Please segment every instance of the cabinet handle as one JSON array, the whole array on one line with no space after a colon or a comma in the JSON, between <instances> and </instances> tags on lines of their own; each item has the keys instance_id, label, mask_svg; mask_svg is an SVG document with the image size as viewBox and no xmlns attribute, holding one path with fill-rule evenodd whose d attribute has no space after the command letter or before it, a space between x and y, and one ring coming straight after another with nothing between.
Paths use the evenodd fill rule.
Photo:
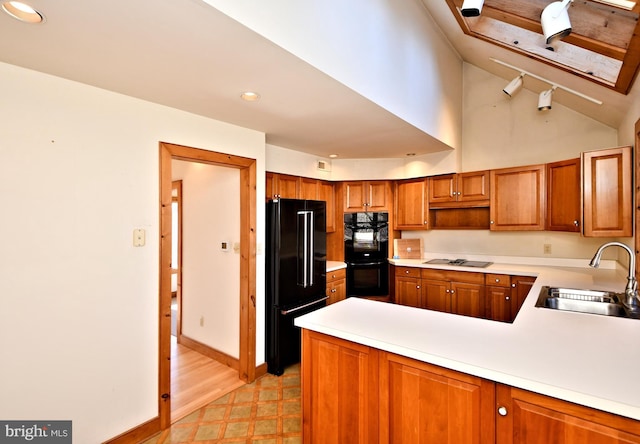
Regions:
<instances>
[{"instance_id":1,"label":"cabinet handle","mask_svg":"<svg viewBox=\"0 0 640 444\"><path fill-rule=\"evenodd\" d=\"M417 284L416 289L420 289L421 288L419 284L418 286Z\"/></svg>"},{"instance_id":2,"label":"cabinet handle","mask_svg":"<svg viewBox=\"0 0 640 444\"><path fill-rule=\"evenodd\" d=\"M332 289L331 292L331 293L335 293L337 290L336 289Z\"/></svg>"},{"instance_id":3,"label":"cabinet handle","mask_svg":"<svg viewBox=\"0 0 640 444\"><path fill-rule=\"evenodd\" d=\"M507 295L505 298L506 301L509 301L510 299L509 295L508 297Z\"/></svg>"},{"instance_id":4,"label":"cabinet handle","mask_svg":"<svg viewBox=\"0 0 640 444\"><path fill-rule=\"evenodd\" d=\"M409 270L405 270L405 273L408 274L411 272Z\"/></svg>"},{"instance_id":5,"label":"cabinet handle","mask_svg":"<svg viewBox=\"0 0 640 444\"><path fill-rule=\"evenodd\" d=\"M507 407L502 406L498 408L498 414L501 416L506 416L508 412L506 408Z\"/></svg>"},{"instance_id":6,"label":"cabinet handle","mask_svg":"<svg viewBox=\"0 0 640 444\"><path fill-rule=\"evenodd\" d=\"M512 288L515 288L516 286L515 282L514 284L513 282L511 285Z\"/></svg>"},{"instance_id":7,"label":"cabinet handle","mask_svg":"<svg viewBox=\"0 0 640 444\"><path fill-rule=\"evenodd\" d=\"M500 281L499 277L498 279L497 277L495 280L496 283L499 283Z\"/></svg>"},{"instance_id":8,"label":"cabinet handle","mask_svg":"<svg viewBox=\"0 0 640 444\"><path fill-rule=\"evenodd\" d=\"M446 291L445 289L446 293L450 293L451 292L448 288Z\"/></svg>"},{"instance_id":9,"label":"cabinet handle","mask_svg":"<svg viewBox=\"0 0 640 444\"><path fill-rule=\"evenodd\" d=\"M492 220L491 219L490 224L494 224L494 221Z\"/></svg>"},{"instance_id":10,"label":"cabinet handle","mask_svg":"<svg viewBox=\"0 0 640 444\"><path fill-rule=\"evenodd\" d=\"M451 290L450 293L453 294L456 292L453 290Z\"/></svg>"}]
</instances>

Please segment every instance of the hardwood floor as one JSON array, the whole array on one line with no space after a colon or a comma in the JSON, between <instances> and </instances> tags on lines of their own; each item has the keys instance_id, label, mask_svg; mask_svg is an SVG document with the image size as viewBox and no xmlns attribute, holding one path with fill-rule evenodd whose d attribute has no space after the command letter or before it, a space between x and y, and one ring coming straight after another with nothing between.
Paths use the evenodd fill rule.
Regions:
<instances>
[{"instance_id":1,"label":"hardwood floor","mask_svg":"<svg viewBox=\"0 0 640 444\"><path fill-rule=\"evenodd\" d=\"M171 423L175 422L187 415L245 384L238 376L238 372L214 360L177 343L176 337L172 335L171 352Z\"/></svg>"}]
</instances>

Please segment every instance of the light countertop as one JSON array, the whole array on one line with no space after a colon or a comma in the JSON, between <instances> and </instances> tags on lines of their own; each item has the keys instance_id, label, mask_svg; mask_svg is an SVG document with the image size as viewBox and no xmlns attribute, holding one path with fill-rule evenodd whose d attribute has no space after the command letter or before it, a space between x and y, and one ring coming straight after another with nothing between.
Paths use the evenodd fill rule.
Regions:
<instances>
[{"instance_id":1,"label":"light countertop","mask_svg":"<svg viewBox=\"0 0 640 444\"><path fill-rule=\"evenodd\" d=\"M347 266L345 262L335 261L326 261L326 271L328 272L335 271L339 269L346 268Z\"/></svg>"},{"instance_id":2,"label":"light countertop","mask_svg":"<svg viewBox=\"0 0 640 444\"><path fill-rule=\"evenodd\" d=\"M544 260L544 264L526 264L521 260L495 262L487 268L475 268L423 265L426 260L390 260L395 265L447 269L451 270L536 276L536 281L515 320L512 324L462 316L358 298L349 298L295 319L297 326L502 383L640 420L640 320L559 311L534 307L541 288L545 285L587 289L623 291L626 283L626 270L615 266L615 262L603 263L598 270L587 266L587 260Z\"/></svg>"}]
</instances>

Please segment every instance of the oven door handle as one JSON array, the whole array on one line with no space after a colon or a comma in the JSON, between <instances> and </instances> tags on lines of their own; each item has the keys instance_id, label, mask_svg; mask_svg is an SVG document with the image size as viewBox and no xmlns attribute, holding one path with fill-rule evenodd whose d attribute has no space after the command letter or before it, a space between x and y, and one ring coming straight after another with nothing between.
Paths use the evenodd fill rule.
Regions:
<instances>
[{"instance_id":1,"label":"oven door handle","mask_svg":"<svg viewBox=\"0 0 640 444\"><path fill-rule=\"evenodd\" d=\"M366 262L347 262L347 265L350 266L366 266L381 265L387 263L387 261L385 260L384 261Z\"/></svg>"}]
</instances>

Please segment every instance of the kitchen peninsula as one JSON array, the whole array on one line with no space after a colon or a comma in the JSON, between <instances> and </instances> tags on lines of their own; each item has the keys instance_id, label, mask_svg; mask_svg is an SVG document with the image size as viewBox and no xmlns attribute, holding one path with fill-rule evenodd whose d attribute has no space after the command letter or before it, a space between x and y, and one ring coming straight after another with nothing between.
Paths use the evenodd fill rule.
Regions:
<instances>
[{"instance_id":1,"label":"kitchen peninsula","mask_svg":"<svg viewBox=\"0 0 640 444\"><path fill-rule=\"evenodd\" d=\"M316 442L318 426L340 442L418 442L512 443L515 435L528 436L526 443L564 442L555 435L571 436L579 442L615 443L624 442L640 443L640 321L538 308L534 306L542 286L623 291L625 284L625 271L618 267L590 269L586 261L572 260L562 265L517 265L496 261L481 272L535 276L536 280L513 324L356 298L351 298L298 318L295 324L303 329L303 424L306 442ZM454 267L425 265L422 260L392 260L395 266L450 269Z\"/></svg>"}]
</instances>

